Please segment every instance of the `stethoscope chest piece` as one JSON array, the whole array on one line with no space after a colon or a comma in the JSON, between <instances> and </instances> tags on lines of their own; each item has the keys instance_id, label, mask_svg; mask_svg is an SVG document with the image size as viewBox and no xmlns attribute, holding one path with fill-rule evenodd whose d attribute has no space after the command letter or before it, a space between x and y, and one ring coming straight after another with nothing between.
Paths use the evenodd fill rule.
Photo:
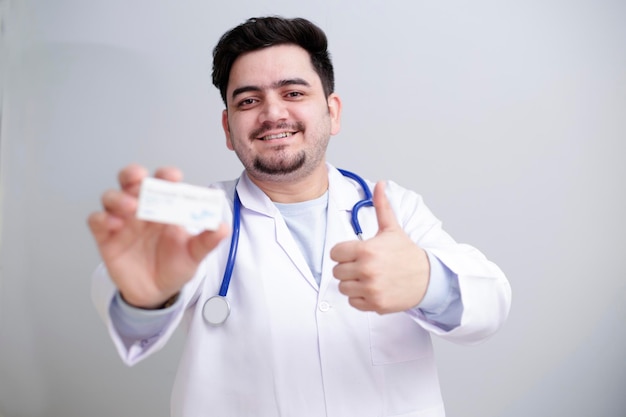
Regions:
<instances>
[{"instance_id":1,"label":"stethoscope chest piece","mask_svg":"<svg viewBox=\"0 0 626 417\"><path fill-rule=\"evenodd\" d=\"M226 298L219 295L215 295L206 301L203 307L203 316L207 323L214 326L219 326L223 324L229 316L230 312L230 306Z\"/></svg>"}]
</instances>

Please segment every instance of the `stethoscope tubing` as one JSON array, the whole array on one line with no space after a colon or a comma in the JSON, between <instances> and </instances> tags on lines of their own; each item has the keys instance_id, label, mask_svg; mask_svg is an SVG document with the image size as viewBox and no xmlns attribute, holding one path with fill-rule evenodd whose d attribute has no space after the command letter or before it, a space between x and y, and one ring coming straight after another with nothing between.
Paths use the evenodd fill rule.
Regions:
<instances>
[{"instance_id":1,"label":"stethoscope tubing","mask_svg":"<svg viewBox=\"0 0 626 417\"><path fill-rule=\"evenodd\" d=\"M351 222L355 233L360 240L362 239L362 231L358 217L358 213L361 208L367 206L373 206L373 199L372 194L369 188L364 179L356 174L346 170L338 169L343 175L354 180L358 182L364 192L365 198L357 202L353 207L351 214Z\"/></svg>"},{"instance_id":2,"label":"stethoscope tubing","mask_svg":"<svg viewBox=\"0 0 626 417\"><path fill-rule=\"evenodd\" d=\"M240 218L241 202L238 193L235 188L233 207L233 221L231 242L225 270L219 293L219 296L226 297L228 290L230 281L234 267L238 246L240 227Z\"/></svg>"},{"instance_id":3,"label":"stethoscope tubing","mask_svg":"<svg viewBox=\"0 0 626 417\"><path fill-rule=\"evenodd\" d=\"M233 206L233 218L231 242L227 261L220 289L219 294L208 299L203 308L203 314L208 323L215 326L223 324L230 313L230 307L226 297L234 268L238 247L241 217L241 202L237 191L235 187ZM362 239L362 230L358 218L358 212L362 207L373 206L372 194L366 182L359 176L349 171L338 169L341 174L358 182L364 193L365 198L359 201L353 206L351 216L351 223L355 233L360 240ZM219 313L212 313L217 310Z\"/></svg>"}]
</instances>

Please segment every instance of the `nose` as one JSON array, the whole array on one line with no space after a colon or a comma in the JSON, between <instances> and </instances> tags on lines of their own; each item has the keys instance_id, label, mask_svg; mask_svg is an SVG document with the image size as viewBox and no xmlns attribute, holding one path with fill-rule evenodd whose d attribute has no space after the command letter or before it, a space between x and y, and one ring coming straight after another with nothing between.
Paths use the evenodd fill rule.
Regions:
<instances>
[{"instance_id":1,"label":"nose","mask_svg":"<svg viewBox=\"0 0 626 417\"><path fill-rule=\"evenodd\" d=\"M259 115L260 123L271 123L278 122L282 120L286 120L288 117L288 111L286 103L282 100L280 96L272 94L266 96L263 102L262 106L262 110Z\"/></svg>"}]
</instances>

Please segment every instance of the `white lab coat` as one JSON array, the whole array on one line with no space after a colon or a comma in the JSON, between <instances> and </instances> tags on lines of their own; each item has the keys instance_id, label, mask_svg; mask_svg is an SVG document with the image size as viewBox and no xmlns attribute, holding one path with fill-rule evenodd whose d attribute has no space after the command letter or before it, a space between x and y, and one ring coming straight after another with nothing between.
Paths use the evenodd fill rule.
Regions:
<instances>
[{"instance_id":1,"label":"white lab coat","mask_svg":"<svg viewBox=\"0 0 626 417\"><path fill-rule=\"evenodd\" d=\"M186 342L172 394L172 417L274 417L340 417L359 416L443 417L444 411L430 337L431 333L459 343L476 343L493 334L506 318L510 304L510 287L501 270L473 247L458 244L440 228L440 223L425 206L419 196L390 182L387 188L388 196L400 223L413 240L438 258L458 276L463 305L462 325L447 333L418 315L413 317L404 312L384 315L356 310L339 291L332 270L334 263L329 257L329 250L337 243L356 238L349 221L353 204L362 198L360 187L329 165L329 193L327 231L322 279L319 289L298 247L275 205L243 174L237 186L242 204L239 249L228 295L232 308L231 315L222 327L212 327L203 320L201 308L206 299L218 293L231 239L226 239L204 260L195 277L181 292L184 306L157 336L139 341L127 348L111 324L108 312L115 290L103 267L99 267L94 276L93 294L95 302L125 363L133 365L163 347L179 323L183 321L188 330ZM373 236L378 229L374 208L363 208L359 215L365 238ZM215 184L232 199L235 181ZM225 221L231 224L232 210L228 209Z\"/></svg>"}]
</instances>

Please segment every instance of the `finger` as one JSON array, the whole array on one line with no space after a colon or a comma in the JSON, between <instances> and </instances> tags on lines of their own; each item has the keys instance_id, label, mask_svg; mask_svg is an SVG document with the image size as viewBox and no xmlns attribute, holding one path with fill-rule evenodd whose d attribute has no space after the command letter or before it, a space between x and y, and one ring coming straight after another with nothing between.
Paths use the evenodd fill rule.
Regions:
<instances>
[{"instance_id":1,"label":"finger","mask_svg":"<svg viewBox=\"0 0 626 417\"><path fill-rule=\"evenodd\" d=\"M110 234L118 230L123 226L123 222L120 218L110 215L105 212L95 212L90 215L87 220L88 225L94 238L97 243L100 243L107 239Z\"/></svg>"},{"instance_id":2,"label":"finger","mask_svg":"<svg viewBox=\"0 0 626 417\"><path fill-rule=\"evenodd\" d=\"M343 263L344 262L351 262L357 259L358 249L362 242L363 241L345 241L337 244L331 249L330 254L331 259L337 262Z\"/></svg>"},{"instance_id":3,"label":"finger","mask_svg":"<svg viewBox=\"0 0 626 417\"><path fill-rule=\"evenodd\" d=\"M103 208L110 214L111 214L123 217L133 215L137 208L137 199L134 197L124 192L117 190L108 190L103 194L101 199Z\"/></svg>"},{"instance_id":4,"label":"finger","mask_svg":"<svg viewBox=\"0 0 626 417\"><path fill-rule=\"evenodd\" d=\"M136 196L138 195L140 186L143 179L148 176L148 171L144 167L137 164L131 164L126 167L119 172L118 177L118 181L122 190L132 195Z\"/></svg>"},{"instance_id":5,"label":"finger","mask_svg":"<svg viewBox=\"0 0 626 417\"><path fill-rule=\"evenodd\" d=\"M338 286L338 290L343 294L350 298L351 297L362 297L364 296L361 291L362 285L358 280L348 280L344 281L339 281Z\"/></svg>"},{"instance_id":6,"label":"finger","mask_svg":"<svg viewBox=\"0 0 626 417\"><path fill-rule=\"evenodd\" d=\"M371 311L376 312L379 314L383 314L393 312L398 310L389 309L383 306L380 301L366 294L360 294L356 293L347 297L350 305L359 310L364 311Z\"/></svg>"},{"instance_id":7,"label":"finger","mask_svg":"<svg viewBox=\"0 0 626 417\"><path fill-rule=\"evenodd\" d=\"M176 182L180 182L183 178L183 174L178 168L174 167L159 167L155 172L155 178Z\"/></svg>"},{"instance_id":8,"label":"finger","mask_svg":"<svg viewBox=\"0 0 626 417\"><path fill-rule=\"evenodd\" d=\"M188 245L190 255L194 261L199 262L224 239L230 233L230 226L223 222L216 231L205 231L191 238Z\"/></svg>"},{"instance_id":9,"label":"finger","mask_svg":"<svg viewBox=\"0 0 626 417\"><path fill-rule=\"evenodd\" d=\"M349 297L348 300L350 305L359 310L364 311L374 311L373 307L368 303L366 299L362 297Z\"/></svg>"},{"instance_id":10,"label":"finger","mask_svg":"<svg viewBox=\"0 0 626 417\"><path fill-rule=\"evenodd\" d=\"M373 200L376 212L379 229L379 232L393 229L397 229L399 225L394 212L387 198L385 191L386 183L383 181L379 181L374 188Z\"/></svg>"},{"instance_id":11,"label":"finger","mask_svg":"<svg viewBox=\"0 0 626 417\"><path fill-rule=\"evenodd\" d=\"M336 264L333 268L333 276L337 279L341 281L351 281L353 280L358 281L359 277L359 272L358 274L357 266L355 262L346 262L344 263L340 263Z\"/></svg>"}]
</instances>

